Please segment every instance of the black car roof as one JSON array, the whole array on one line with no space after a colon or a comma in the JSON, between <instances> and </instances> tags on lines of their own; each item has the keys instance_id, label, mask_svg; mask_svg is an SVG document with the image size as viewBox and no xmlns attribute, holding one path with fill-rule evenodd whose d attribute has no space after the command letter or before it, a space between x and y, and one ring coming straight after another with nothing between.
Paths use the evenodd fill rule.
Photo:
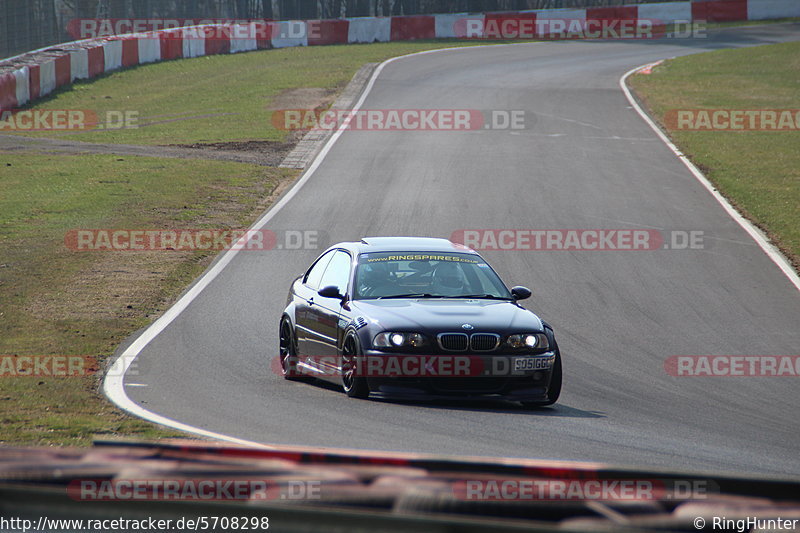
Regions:
<instances>
[{"instance_id":1,"label":"black car roof","mask_svg":"<svg viewBox=\"0 0 800 533\"><path fill-rule=\"evenodd\" d=\"M340 243L330 248L344 248L352 251L357 254L379 252L452 252L476 254L478 253L462 245L456 244L446 239L440 238L416 237L367 237L358 242L352 242Z\"/></svg>"}]
</instances>

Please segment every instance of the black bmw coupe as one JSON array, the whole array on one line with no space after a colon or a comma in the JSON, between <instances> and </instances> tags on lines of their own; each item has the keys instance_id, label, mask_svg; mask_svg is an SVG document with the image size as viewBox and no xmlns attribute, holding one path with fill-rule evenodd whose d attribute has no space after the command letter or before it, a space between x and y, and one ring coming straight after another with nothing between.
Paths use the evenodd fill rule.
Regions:
<instances>
[{"instance_id":1,"label":"black bmw coupe","mask_svg":"<svg viewBox=\"0 0 800 533\"><path fill-rule=\"evenodd\" d=\"M286 379L301 380L316 378L340 384L349 397L418 400L466 398L496 398L519 402L526 406L552 405L558 400L562 382L561 358L552 328L535 314L518 304L532 293L520 285L509 290L488 264L477 252L444 239L405 237L377 237L336 244L324 252L291 286L286 307L280 319L280 371Z\"/></svg>"}]
</instances>

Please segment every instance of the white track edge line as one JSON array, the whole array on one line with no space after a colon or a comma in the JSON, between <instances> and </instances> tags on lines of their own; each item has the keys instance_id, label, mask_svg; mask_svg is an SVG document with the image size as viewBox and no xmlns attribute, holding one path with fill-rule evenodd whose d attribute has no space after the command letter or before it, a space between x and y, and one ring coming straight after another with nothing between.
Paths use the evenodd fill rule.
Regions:
<instances>
[{"instance_id":1,"label":"white track edge line","mask_svg":"<svg viewBox=\"0 0 800 533\"><path fill-rule=\"evenodd\" d=\"M681 161L689 170L692 174L717 201L731 218L735 220L756 242L761 249L784 274L795 287L800 291L800 277L789 261L776 246L772 244L764 233L735 209L728 201L713 185L708 179L691 161L666 135L653 120L641 107L633 96L626 83L628 78L636 72L644 68L654 66L657 62L652 62L632 69L625 73L619 80L619 85L631 105L648 125L655 131L658 136Z\"/></svg>"},{"instance_id":2,"label":"white track edge line","mask_svg":"<svg viewBox=\"0 0 800 533\"><path fill-rule=\"evenodd\" d=\"M206 430L171 419L148 410L135 403L128 397L124 387L124 377L133 362L142 350L188 307L195 298L216 278L238 253L238 249L230 249L222 255L210 269L176 302L161 316L135 339L111 365L108 369L102 383L102 392L115 406L132 415L157 424L193 434L233 443L264 448L274 448L268 445ZM331 136L303 175L250 229L259 230L292 199L315 172L348 125L345 121ZM488 46L516 46L530 43L510 43L499 45L486 45L444 48L417 52L387 59L376 68L352 111L358 111L370 92L383 68L391 62L408 57L436 52L480 48Z\"/></svg>"}]
</instances>

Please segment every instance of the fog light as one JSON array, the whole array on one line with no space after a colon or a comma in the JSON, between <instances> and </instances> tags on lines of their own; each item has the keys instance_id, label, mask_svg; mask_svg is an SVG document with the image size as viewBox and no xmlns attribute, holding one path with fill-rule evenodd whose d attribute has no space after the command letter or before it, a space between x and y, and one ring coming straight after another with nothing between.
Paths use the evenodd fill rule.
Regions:
<instances>
[{"instance_id":1,"label":"fog light","mask_svg":"<svg viewBox=\"0 0 800 533\"><path fill-rule=\"evenodd\" d=\"M407 341L411 346L416 347L422 346L424 343L424 336L419 333L410 333L408 337Z\"/></svg>"}]
</instances>

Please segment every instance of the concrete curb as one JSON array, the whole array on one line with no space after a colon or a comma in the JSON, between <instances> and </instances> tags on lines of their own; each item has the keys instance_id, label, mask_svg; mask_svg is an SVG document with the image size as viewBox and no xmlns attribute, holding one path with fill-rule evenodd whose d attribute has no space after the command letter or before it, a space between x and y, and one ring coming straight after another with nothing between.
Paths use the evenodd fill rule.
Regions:
<instances>
[{"instance_id":1,"label":"concrete curb","mask_svg":"<svg viewBox=\"0 0 800 533\"><path fill-rule=\"evenodd\" d=\"M287 156L279 166L285 168L304 169L310 165L327 141L333 134L334 130L313 130L308 132ZM362 93L379 63L367 63L360 68L331 107L331 109L347 110L352 109L354 104Z\"/></svg>"}]
</instances>

